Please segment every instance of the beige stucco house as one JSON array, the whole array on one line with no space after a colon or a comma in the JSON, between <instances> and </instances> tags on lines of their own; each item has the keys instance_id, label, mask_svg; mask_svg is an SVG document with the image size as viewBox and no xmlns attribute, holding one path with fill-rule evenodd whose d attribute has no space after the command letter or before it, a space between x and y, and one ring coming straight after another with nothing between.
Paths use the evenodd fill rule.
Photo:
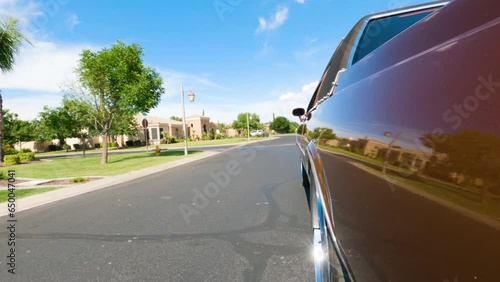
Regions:
<instances>
[{"instance_id":1,"label":"beige stucco house","mask_svg":"<svg viewBox=\"0 0 500 282\"><path fill-rule=\"evenodd\" d=\"M350 141L350 147L368 157L384 159L388 156L388 163L398 164L413 171L418 171L424 169L432 156L432 153L417 150L403 149L397 146L392 147L388 155L389 145L378 141L366 139L359 139Z\"/></svg>"},{"instance_id":2,"label":"beige stucco house","mask_svg":"<svg viewBox=\"0 0 500 282\"><path fill-rule=\"evenodd\" d=\"M183 136L183 125L182 121L179 121L152 116L147 116L146 118L148 122L147 132L148 136L149 144L155 145L160 144L160 142L163 137L163 133L168 133L169 136L181 139ZM202 133L214 133L217 129L217 123L211 122L209 117L198 115L194 115L186 117L186 126L187 136L189 136L191 140L197 140L202 138ZM144 130L142 124L143 116L139 114L135 116L137 122L140 126L138 136L124 136L123 138L119 137L117 139L119 146L124 146L121 141L125 142L128 140L139 140L144 141L146 140Z\"/></svg>"},{"instance_id":3,"label":"beige stucco house","mask_svg":"<svg viewBox=\"0 0 500 282\"><path fill-rule=\"evenodd\" d=\"M148 124L147 132L148 136L149 144L154 145L160 144L164 132L168 133L169 136L182 139L183 135L183 122L154 116L147 116ZM211 122L209 117L198 115L194 115L186 117L186 126L187 134L191 140L195 140L202 139L203 132L210 133L208 132L215 133L217 129L217 123ZM131 140L138 140L145 141L145 132L142 126L143 117L140 113L134 117L139 125L139 133L134 136L109 136L108 142L116 141L119 147L125 146L126 141ZM36 141L24 142L21 144L22 148L28 148L35 152L41 152L48 151L48 146L52 144L59 145L59 140L55 139L55 140L44 142L34 142ZM94 148L94 144L100 143L104 140L99 136L95 136L86 140L89 148ZM77 138L66 138L65 143L71 146L72 150L74 144L80 144L80 140ZM19 149L19 145L15 144L16 149Z\"/></svg>"}]
</instances>

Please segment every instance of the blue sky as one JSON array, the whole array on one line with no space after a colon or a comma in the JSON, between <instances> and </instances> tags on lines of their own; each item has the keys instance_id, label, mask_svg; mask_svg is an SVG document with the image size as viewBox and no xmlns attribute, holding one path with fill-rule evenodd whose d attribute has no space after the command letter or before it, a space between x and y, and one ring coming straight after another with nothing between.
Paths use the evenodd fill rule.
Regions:
<instances>
[{"instance_id":1,"label":"blue sky","mask_svg":"<svg viewBox=\"0 0 500 282\"><path fill-rule=\"evenodd\" d=\"M44 106L58 106L62 96L61 92L75 77L72 71L76 66L81 50L86 49L98 50L121 40L127 43L139 43L144 49L144 63L160 71L164 79L166 91L159 106L151 110L150 114L163 117L180 116L180 85L196 93L196 102L186 105L186 115L201 114L204 109L207 116L222 122L231 122L239 112L256 112L263 122L271 121L273 112L276 116L283 115L292 119L291 111L294 107L306 105L331 55L339 41L359 18L370 13L428 1L410 0L377 1L369 0L335 1L331 0L266 0L258 1L242 0L172 1L22 0L0 0L0 14L10 13L20 19L22 28L35 46L23 46L13 72L0 75L0 87L3 91L4 107L19 114L22 119L34 119Z\"/></svg>"}]
</instances>

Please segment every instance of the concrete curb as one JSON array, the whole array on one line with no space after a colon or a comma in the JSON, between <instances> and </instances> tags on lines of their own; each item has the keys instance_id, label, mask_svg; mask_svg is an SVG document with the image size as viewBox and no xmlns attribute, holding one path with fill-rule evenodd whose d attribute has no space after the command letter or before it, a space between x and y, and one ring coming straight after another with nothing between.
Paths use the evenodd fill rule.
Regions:
<instances>
[{"instance_id":1,"label":"concrete curb","mask_svg":"<svg viewBox=\"0 0 500 282\"><path fill-rule=\"evenodd\" d=\"M62 200L120 184L146 176L152 175L172 168L214 156L227 151L255 143L260 142L274 140L270 138L268 139L243 142L223 151L202 152L201 155L175 161L164 164L114 176L109 176L102 179L82 184L75 184L70 186L20 199L16 199L16 213ZM5 202L0 204L0 217L8 215L7 202Z\"/></svg>"}]
</instances>

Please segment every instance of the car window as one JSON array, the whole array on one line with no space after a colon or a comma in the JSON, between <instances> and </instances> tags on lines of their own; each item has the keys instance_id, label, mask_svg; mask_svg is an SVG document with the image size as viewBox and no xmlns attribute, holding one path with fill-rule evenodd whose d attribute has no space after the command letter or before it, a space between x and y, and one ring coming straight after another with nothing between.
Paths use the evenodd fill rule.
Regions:
<instances>
[{"instance_id":1,"label":"car window","mask_svg":"<svg viewBox=\"0 0 500 282\"><path fill-rule=\"evenodd\" d=\"M434 11L435 9L413 12L371 20L366 27L356 48L352 63L353 64L360 60L386 42L422 19Z\"/></svg>"}]
</instances>

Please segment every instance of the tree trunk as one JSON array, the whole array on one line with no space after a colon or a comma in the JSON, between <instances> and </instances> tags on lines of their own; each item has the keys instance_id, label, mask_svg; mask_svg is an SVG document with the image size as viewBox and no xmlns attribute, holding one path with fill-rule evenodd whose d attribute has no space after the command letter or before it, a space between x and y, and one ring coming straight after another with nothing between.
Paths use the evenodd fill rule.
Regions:
<instances>
[{"instance_id":1,"label":"tree trunk","mask_svg":"<svg viewBox=\"0 0 500 282\"><path fill-rule=\"evenodd\" d=\"M102 135L103 142L102 155L101 160L101 164L106 164L108 160L108 134L107 132Z\"/></svg>"},{"instance_id":2,"label":"tree trunk","mask_svg":"<svg viewBox=\"0 0 500 282\"><path fill-rule=\"evenodd\" d=\"M3 150L3 135L4 137L3 128L3 102L1 93L1 89L0 92L0 164L3 164L4 151Z\"/></svg>"},{"instance_id":3,"label":"tree trunk","mask_svg":"<svg viewBox=\"0 0 500 282\"><path fill-rule=\"evenodd\" d=\"M86 138L82 138L83 143L82 141L83 149L83 157L85 157L86 147Z\"/></svg>"}]
</instances>

